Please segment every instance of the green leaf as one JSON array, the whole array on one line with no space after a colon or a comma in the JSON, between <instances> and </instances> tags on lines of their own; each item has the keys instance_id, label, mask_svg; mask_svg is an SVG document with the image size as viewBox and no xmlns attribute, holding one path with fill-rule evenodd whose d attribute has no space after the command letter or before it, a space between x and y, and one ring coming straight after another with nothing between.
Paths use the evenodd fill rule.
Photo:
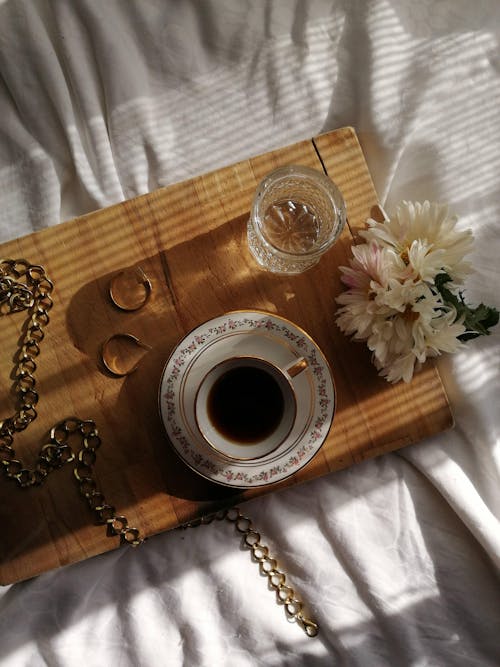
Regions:
<instances>
[{"instance_id":1,"label":"green leaf","mask_svg":"<svg viewBox=\"0 0 500 667\"><path fill-rule=\"evenodd\" d=\"M458 337L461 341L466 341L477 337L481 335L490 335L489 329L499 323L499 311L495 308L481 303L475 308L470 306L465 303L462 293L455 294L449 289L445 285L453 280L445 273L436 275L435 282L435 286L438 292L440 293L444 303L455 308L457 313L457 319L463 316L466 330L463 334Z\"/></svg>"}]
</instances>

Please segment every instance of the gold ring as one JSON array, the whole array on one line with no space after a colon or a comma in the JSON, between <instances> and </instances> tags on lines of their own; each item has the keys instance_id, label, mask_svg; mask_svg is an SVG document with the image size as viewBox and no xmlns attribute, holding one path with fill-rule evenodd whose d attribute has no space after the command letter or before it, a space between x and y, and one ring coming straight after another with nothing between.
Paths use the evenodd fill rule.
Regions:
<instances>
[{"instance_id":1,"label":"gold ring","mask_svg":"<svg viewBox=\"0 0 500 667\"><path fill-rule=\"evenodd\" d=\"M120 339L131 342L135 345L148 351L153 348L139 340L136 336L128 333L117 333L105 340L101 347L101 359L104 366L114 377L123 377L131 374L138 368L139 362L129 369L124 371L119 369L115 364L116 360L116 354L113 354L109 344Z\"/></svg>"},{"instance_id":2,"label":"gold ring","mask_svg":"<svg viewBox=\"0 0 500 667\"><path fill-rule=\"evenodd\" d=\"M144 298L139 304L129 305L118 299L116 295L116 289L119 279L128 272L126 271L122 271L115 275L110 282L109 289L109 294L113 304L122 310L130 312L135 311L143 307L150 298L152 290L152 283L144 271L141 267L137 267L133 270L138 284L143 286L145 291Z\"/></svg>"}]
</instances>

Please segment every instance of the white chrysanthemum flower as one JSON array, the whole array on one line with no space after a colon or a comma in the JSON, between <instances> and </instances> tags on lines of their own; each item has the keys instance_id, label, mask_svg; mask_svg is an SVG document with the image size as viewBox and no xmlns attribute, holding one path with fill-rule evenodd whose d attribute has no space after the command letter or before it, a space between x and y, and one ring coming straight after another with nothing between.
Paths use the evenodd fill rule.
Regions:
<instances>
[{"instance_id":1,"label":"white chrysanthemum flower","mask_svg":"<svg viewBox=\"0 0 500 667\"><path fill-rule=\"evenodd\" d=\"M348 288L369 292L370 290L370 282L374 282L381 286L386 286L389 278L403 273L405 269L405 265L392 249L380 246L377 242L372 242L353 246L352 251L353 257L350 261L350 267L340 267L342 281Z\"/></svg>"},{"instance_id":2,"label":"white chrysanthemum flower","mask_svg":"<svg viewBox=\"0 0 500 667\"><path fill-rule=\"evenodd\" d=\"M337 314L337 323L339 327L345 334L350 335L354 334L354 339L363 340L369 335L376 318L386 318L391 312L391 308L377 301L377 294L386 290L391 275L405 268L401 261L391 249L379 247L376 243L357 245L352 248L353 257L350 261L350 267L340 267L342 275L341 279L350 289L337 297L337 302L342 305Z\"/></svg>"},{"instance_id":3,"label":"white chrysanthemum flower","mask_svg":"<svg viewBox=\"0 0 500 667\"><path fill-rule=\"evenodd\" d=\"M432 299L434 295L429 286L425 283L421 281L416 282L410 278L402 281L395 278L390 278L387 283L387 289L384 291L379 291L374 300L381 306L386 306L396 311L401 312L407 310L408 304L414 304L423 299ZM431 307L434 307L435 303L434 301Z\"/></svg>"},{"instance_id":4,"label":"white chrysanthemum flower","mask_svg":"<svg viewBox=\"0 0 500 667\"><path fill-rule=\"evenodd\" d=\"M411 243L407 251L409 272L415 277L424 281L433 282L437 274L443 272L446 264L446 251L442 248L433 250L432 245L419 239L415 239ZM406 261L406 255L403 251L403 257Z\"/></svg>"},{"instance_id":5,"label":"white chrysanthemum flower","mask_svg":"<svg viewBox=\"0 0 500 667\"><path fill-rule=\"evenodd\" d=\"M376 367L379 371L379 375L385 378L388 382L395 383L402 380L408 384L412 379L415 367L415 356L410 352L403 356L395 357L390 364L385 365L379 364L375 358L374 362Z\"/></svg>"},{"instance_id":6,"label":"white chrysanthemum flower","mask_svg":"<svg viewBox=\"0 0 500 667\"><path fill-rule=\"evenodd\" d=\"M463 345L458 338L466 330L461 322L456 322L456 312L452 309L448 311L443 310L443 304L434 298L422 299L413 304L408 304L404 312L397 314L382 327L377 326L372 329L372 333L367 342L369 349L373 352L375 365L389 382L403 381L410 382L415 365L444 352L457 352Z\"/></svg>"},{"instance_id":7,"label":"white chrysanthemum flower","mask_svg":"<svg viewBox=\"0 0 500 667\"><path fill-rule=\"evenodd\" d=\"M426 333L425 341L426 345L426 357L436 356L442 352L451 353L455 353L465 345L458 338L467 330L461 320L456 321L456 312L452 308L450 311L441 313L440 315L432 319L431 325Z\"/></svg>"},{"instance_id":8,"label":"white chrysanthemum flower","mask_svg":"<svg viewBox=\"0 0 500 667\"><path fill-rule=\"evenodd\" d=\"M410 381L417 366L443 352L455 352L463 346L461 339L489 333L488 329L499 321L498 312L481 304L473 310L465 303L461 295L455 296L453 282L461 281L471 266L463 258L471 249L473 239L471 231L460 232L455 229L456 218L448 216L447 207L427 202L421 203L404 202L398 207L396 215L382 223L369 219L369 229L360 233L368 242L352 248L353 257L348 267L340 267L342 282L349 288L335 299L340 306L337 315L337 324L342 331L356 340L365 341L373 356L373 362L381 375L391 382ZM448 274L439 281L435 279L437 274Z\"/></svg>"},{"instance_id":9,"label":"white chrysanthemum flower","mask_svg":"<svg viewBox=\"0 0 500 667\"><path fill-rule=\"evenodd\" d=\"M404 201L396 208L396 214L382 223L369 218L368 229L359 233L369 242L374 241L394 249L407 266L410 273L418 279L433 281L437 273L447 273L456 282L463 282L464 276L471 272L471 263L464 260L465 255L472 250L473 236L470 230L460 231L456 229L457 217L448 215L448 206L426 201L422 203Z\"/></svg>"},{"instance_id":10,"label":"white chrysanthemum flower","mask_svg":"<svg viewBox=\"0 0 500 667\"><path fill-rule=\"evenodd\" d=\"M385 319L383 314L379 314L374 306L373 302L368 302L362 299L360 295L348 292L342 295L342 300L338 299L339 303L346 304L337 312L337 324L343 333L347 335L353 335L354 339L359 340L364 340L369 336L375 321L379 318Z\"/></svg>"},{"instance_id":11,"label":"white chrysanthemum flower","mask_svg":"<svg viewBox=\"0 0 500 667\"><path fill-rule=\"evenodd\" d=\"M378 274L381 283L371 279L367 274L363 277L354 273L351 262L350 280L356 286L340 295L336 300L343 305L338 314L337 323L342 331L356 340L364 340L373 354L373 360L381 375L391 382L410 381L416 365L443 352L456 352L462 345L458 338L466 330L461 322L456 322L456 311L445 307L439 294L434 293L429 285L423 281L403 280ZM370 256L379 268L380 257L374 258L373 250L364 245L356 247L357 261L362 263Z\"/></svg>"}]
</instances>

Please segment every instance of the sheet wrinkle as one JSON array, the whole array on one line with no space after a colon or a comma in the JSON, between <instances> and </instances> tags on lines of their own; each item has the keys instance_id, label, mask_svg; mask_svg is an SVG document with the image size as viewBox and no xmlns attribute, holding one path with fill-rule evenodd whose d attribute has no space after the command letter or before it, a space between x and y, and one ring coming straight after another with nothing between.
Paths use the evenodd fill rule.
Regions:
<instances>
[{"instance_id":1,"label":"sheet wrinkle","mask_svg":"<svg viewBox=\"0 0 500 667\"><path fill-rule=\"evenodd\" d=\"M3 84L4 89L11 104L11 108L7 108L3 109L3 127L1 131L10 152L14 152L13 159L18 165L26 164L29 158L33 158L35 155L47 161L46 148L28 128L30 123L25 121L25 110L17 103L15 91L10 88L8 79L2 71L1 60L1 49L0 51L0 80ZM29 155L24 153L29 145Z\"/></svg>"},{"instance_id":2,"label":"sheet wrinkle","mask_svg":"<svg viewBox=\"0 0 500 667\"><path fill-rule=\"evenodd\" d=\"M427 478L434 488L441 495L455 515L460 524L465 526L477 544L490 560L494 569L493 574L500 565L500 524L475 491L471 481L464 476L458 477L450 491L449 487L453 477L446 476L447 482L443 483L442 479L437 475L432 475L432 467L428 468L409 452L397 454L413 465ZM458 498L470 494L474 494L474 511L467 510L468 504L459 502ZM460 486L461 494L454 493L453 486ZM455 463L453 469L456 475L460 469Z\"/></svg>"},{"instance_id":3,"label":"sheet wrinkle","mask_svg":"<svg viewBox=\"0 0 500 667\"><path fill-rule=\"evenodd\" d=\"M308 13L309 3L305 0L296 0L295 5L292 24L290 34L292 43L300 45L308 46L307 41L305 38L305 33L309 18Z\"/></svg>"},{"instance_id":4,"label":"sheet wrinkle","mask_svg":"<svg viewBox=\"0 0 500 667\"><path fill-rule=\"evenodd\" d=\"M360 600L363 602L365 610L370 610L371 615L384 625L383 619L385 615L382 609L380 609L376 595L371 591L364 568L357 561L355 549L349 548L350 544L349 539L339 531L340 526L336 525L336 533L338 537L332 546L332 550L335 557L352 583Z\"/></svg>"},{"instance_id":5,"label":"sheet wrinkle","mask_svg":"<svg viewBox=\"0 0 500 667\"><path fill-rule=\"evenodd\" d=\"M33 34L39 35L31 51L28 41L27 51L22 53L24 67L21 81L15 92L20 119L26 127L34 126L35 131L30 133L37 145L41 146L47 155L54 153L61 160L69 147L65 141L65 127L68 113L72 108L71 96L66 86L69 82L65 74L64 68L54 45L53 37L47 29L42 16L34 12L36 24L33 28ZM14 82L21 63L16 63L14 52L12 62L8 61L6 68ZM38 93L43 96L43 103L40 110L33 106L30 93L34 94ZM71 157L66 154L65 164L71 164Z\"/></svg>"},{"instance_id":6,"label":"sheet wrinkle","mask_svg":"<svg viewBox=\"0 0 500 667\"><path fill-rule=\"evenodd\" d=\"M90 31L87 31L90 48L93 58L94 70L97 74L96 79L97 84L96 89L100 92L99 96L102 110L103 125L106 131L106 135L109 146L109 151L111 158L108 169L114 172L116 176L117 185L119 189L118 196L121 199L125 199L122 186L120 182L118 165L116 164L113 146L113 141L112 134L109 127L111 116L108 97L104 80L103 71L100 62L97 45ZM93 147L95 152L99 155L104 149L98 145Z\"/></svg>"},{"instance_id":7,"label":"sheet wrinkle","mask_svg":"<svg viewBox=\"0 0 500 667\"><path fill-rule=\"evenodd\" d=\"M84 21L78 24L78 46L74 50L78 57L66 50L64 42L58 54L71 97L73 116L67 130L69 137L74 137L74 143L70 141L78 172L78 165L82 170L81 175L87 174L87 190L94 193L94 200L106 201L110 195L118 201L124 197L117 178L107 121L108 114L106 104L106 97L99 68L99 59L96 54L97 42ZM54 21L64 35L64 15L59 18L59 14L54 11ZM104 181L105 190L101 190L98 183ZM104 128L105 132L99 132L98 127ZM72 130L73 125L77 132L77 137ZM89 62L93 58L93 67ZM97 125L94 117L99 119ZM83 118L83 123L77 120ZM88 77L87 72L92 73ZM77 159L78 154L81 159Z\"/></svg>"}]
</instances>

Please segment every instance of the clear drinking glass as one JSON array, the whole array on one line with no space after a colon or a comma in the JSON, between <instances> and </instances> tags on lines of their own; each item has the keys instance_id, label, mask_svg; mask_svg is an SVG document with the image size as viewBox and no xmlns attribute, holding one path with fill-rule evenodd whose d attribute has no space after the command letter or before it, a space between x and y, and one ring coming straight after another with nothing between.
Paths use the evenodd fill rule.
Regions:
<instances>
[{"instance_id":1,"label":"clear drinking glass","mask_svg":"<svg viewBox=\"0 0 500 667\"><path fill-rule=\"evenodd\" d=\"M333 245L344 227L346 220L345 203L337 186L323 173L304 166L290 165L273 170L260 183L255 194L247 229L248 243L250 251L261 266L274 273L291 274L300 273L315 265L323 254Z\"/></svg>"}]
</instances>

